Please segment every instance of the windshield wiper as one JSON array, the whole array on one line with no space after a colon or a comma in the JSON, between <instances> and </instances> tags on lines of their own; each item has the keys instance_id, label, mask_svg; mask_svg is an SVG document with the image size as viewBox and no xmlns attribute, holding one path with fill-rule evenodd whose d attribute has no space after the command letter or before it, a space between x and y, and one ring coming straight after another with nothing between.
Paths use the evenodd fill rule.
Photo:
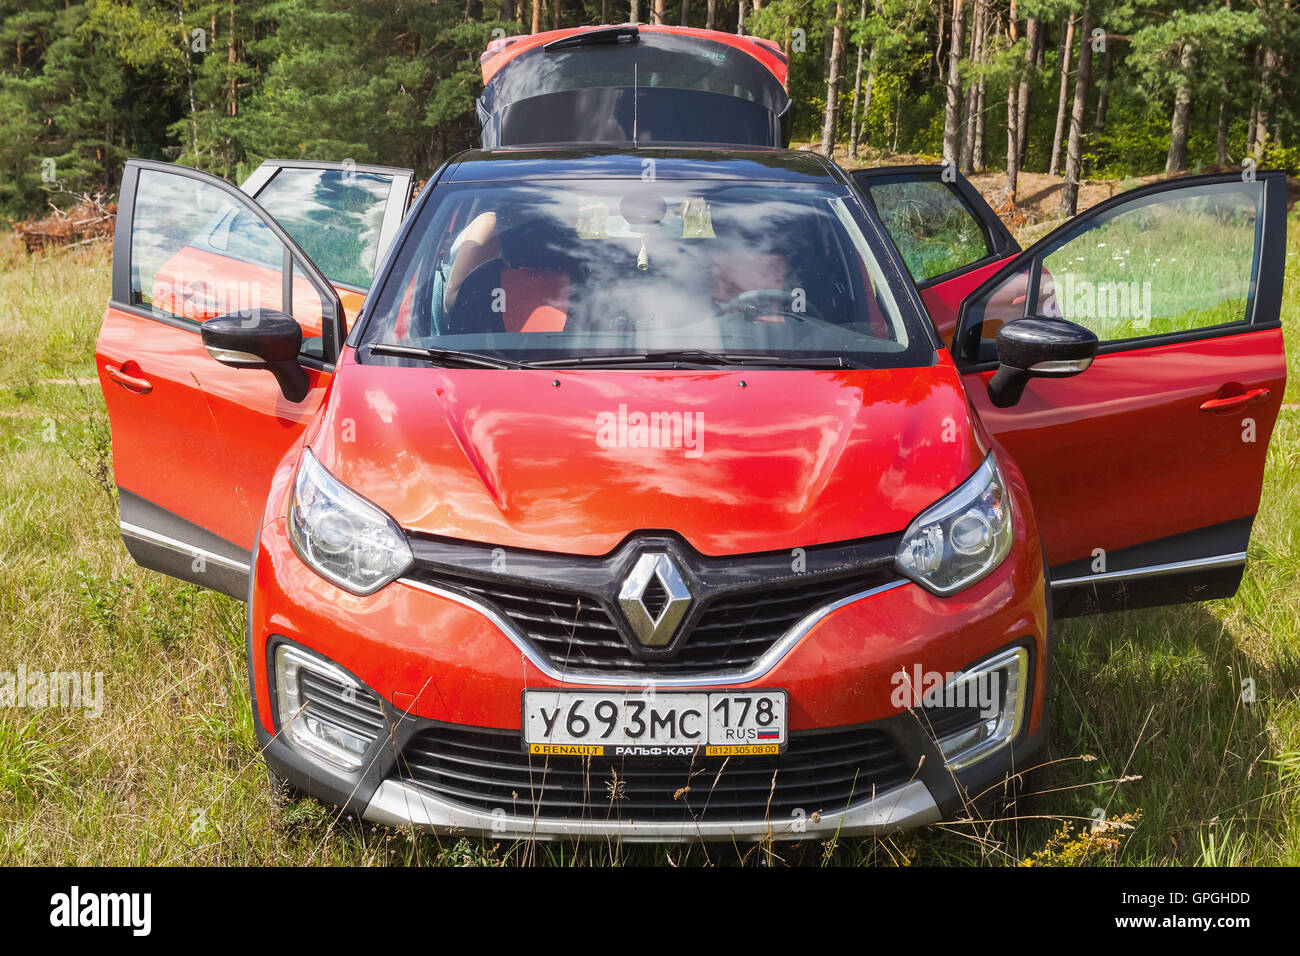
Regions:
<instances>
[{"instance_id":1,"label":"windshield wiper","mask_svg":"<svg viewBox=\"0 0 1300 956\"><path fill-rule=\"evenodd\" d=\"M449 367L516 369L528 367L528 365L473 352L427 347L408 346L390 343L374 343L367 346L371 354L386 355L422 359L432 363Z\"/></svg>"},{"instance_id":2,"label":"windshield wiper","mask_svg":"<svg viewBox=\"0 0 1300 956\"><path fill-rule=\"evenodd\" d=\"M637 365L670 363L676 366L679 362L697 366L742 367L769 366L795 368L857 368L841 356L798 356L721 352L698 349L674 349L622 354L573 356L530 363L530 367L540 368L591 365Z\"/></svg>"}]
</instances>

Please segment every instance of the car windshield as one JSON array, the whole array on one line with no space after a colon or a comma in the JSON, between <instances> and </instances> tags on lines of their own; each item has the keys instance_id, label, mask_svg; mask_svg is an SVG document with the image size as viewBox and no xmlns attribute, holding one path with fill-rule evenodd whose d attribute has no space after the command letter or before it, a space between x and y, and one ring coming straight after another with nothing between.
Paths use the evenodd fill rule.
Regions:
<instances>
[{"instance_id":1,"label":"car windshield","mask_svg":"<svg viewBox=\"0 0 1300 956\"><path fill-rule=\"evenodd\" d=\"M441 186L425 203L388 276L357 344L468 352L521 362L633 358L640 353L695 351L779 364L778 359L866 367L921 366L933 361L933 348L911 309L901 308L878 260L859 206L846 187L763 182L612 179L474 183ZM362 349L363 361L409 361L392 348Z\"/></svg>"}]
</instances>

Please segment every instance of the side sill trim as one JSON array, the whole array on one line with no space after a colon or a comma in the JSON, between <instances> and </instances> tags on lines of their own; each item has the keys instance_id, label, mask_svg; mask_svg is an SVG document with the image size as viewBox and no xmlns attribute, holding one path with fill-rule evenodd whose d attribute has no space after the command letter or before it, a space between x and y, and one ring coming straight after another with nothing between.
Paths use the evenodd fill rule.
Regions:
<instances>
[{"instance_id":1,"label":"side sill trim","mask_svg":"<svg viewBox=\"0 0 1300 956\"><path fill-rule=\"evenodd\" d=\"M1052 588L1098 583L1110 581L1143 579L1180 573L1187 571L1209 570L1234 567L1245 563L1246 554L1244 551L1216 556L1115 571L1051 580Z\"/></svg>"},{"instance_id":2,"label":"side sill trim","mask_svg":"<svg viewBox=\"0 0 1300 956\"><path fill-rule=\"evenodd\" d=\"M120 528L123 535L160 546L191 557L202 556L205 560L223 568L245 574L250 572L250 564L241 563L188 543L171 538L127 522L120 522Z\"/></svg>"},{"instance_id":3,"label":"side sill trim","mask_svg":"<svg viewBox=\"0 0 1300 956\"><path fill-rule=\"evenodd\" d=\"M677 687L743 684L762 678L822 619L845 605L912 583L904 578L853 594L813 610L793 626L763 655L744 671L729 671L683 677L665 676L648 669L635 675L616 673L569 673L557 668L534 648L512 623L490 607L461 594L409 578L399 578L397 582L458 603L483 615L515 644L532 664L553 680L561 683L588 686Z\"/></svg>"}]
</instances>

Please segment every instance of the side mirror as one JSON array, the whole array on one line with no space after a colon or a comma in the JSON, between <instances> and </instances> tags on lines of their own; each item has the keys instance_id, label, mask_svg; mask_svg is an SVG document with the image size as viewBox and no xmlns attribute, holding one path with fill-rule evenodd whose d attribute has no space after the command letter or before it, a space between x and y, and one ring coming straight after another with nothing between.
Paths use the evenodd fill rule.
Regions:
<instances>
[{"instance_id":1,"label":"side mirror","mask_svg":"<svg viewBox=\"0 0 1300 956\"><path fill-rule=\"evenodd\" d=\"M999 367L988 383L988 394L994 406L1004 408L1015 405L1020 399L1029 379L1035 377L1069 377L1084 371L1092 362L1098 347L1098 340L1095 334L1084 327L1060 318L1033 317L1009 322L1000 329L995 342Z\"/></svg>"},{"instance_id":2,"label":"side mirror","mask_svg":"<svg viewBox=\"0 0 1300 956\"><path fill-rule=\"evenodd\" d=\"M309 392L309 379L298 360L302 337L301 327L291 316L277 310L253 308L220 316L205 321L201 327L202 340L210 356L222 364L230 367L269 370L275 377L285 398L293 402L301 402Z\"/></svg>"}]
</instances>

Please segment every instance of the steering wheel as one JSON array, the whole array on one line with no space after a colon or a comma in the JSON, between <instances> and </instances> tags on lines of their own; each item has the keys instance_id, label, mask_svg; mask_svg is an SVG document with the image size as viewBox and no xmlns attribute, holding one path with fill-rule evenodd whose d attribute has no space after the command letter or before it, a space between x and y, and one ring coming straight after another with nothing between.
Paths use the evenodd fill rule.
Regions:
<instances>
[{"instance_id":1,"label":"steering wheel","mask_svg":"<svg viewBox=\"0 0 1300 956\"><path fill-rule=\"evenodd\" d=\"M714 314L720 316L738 312L749 322L769 321L764 316L777 315L790 317L798 321L810 320L827 325L833 325L804 299L801 303L803 310L795 309L795 293L780 289L761 288L747 291L734 296L717 307Z\"/></svg>"}]
</instances>

